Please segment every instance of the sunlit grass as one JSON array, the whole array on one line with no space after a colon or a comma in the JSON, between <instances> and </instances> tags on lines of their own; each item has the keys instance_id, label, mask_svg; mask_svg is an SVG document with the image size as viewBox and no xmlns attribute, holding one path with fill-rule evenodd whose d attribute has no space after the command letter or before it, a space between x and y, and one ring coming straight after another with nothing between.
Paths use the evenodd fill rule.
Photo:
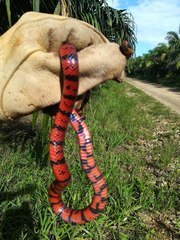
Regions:
<instances>
[{"instance_id":1,"label":"sunlit grass","mask_svg":"<svg viewBox=\"0 0 180 240\"><path fill-rule=\"evenodd\" d=\"M21 131L14 132L15 125L11 128L6 125L1 124L1 133L0 156L1 160L0 167L1 178L0 183L0 239L33 239L74 239L78 240L85 239L93 240L126 239L163 239L164 235L176 237L178 225L176 214L178 202L178 189L177 185L179 148L179 117L171 113L164 107L136 89L126 84L117 85L115 82L97 89L93 94L92 99L86 110L86 120L92 135L95 159L107 182L109 191L109 199L107 207L98 219L83 226L75 226L59 220L52 212L48 202L47 190L54 178L51 169L50 163L42 165L42 159L36 159L41 156L32 153L39 150L33 145L41 135L41 130L31 128L28 123L20 125L19 120L16 124L21 126ZM72 176L71 184L63 193L64 203L74 208L83 208L90 202L92 194L92 189L79 163L77 141L74 133L69 126L65 147L65 154ZM171 232L167 233L166 226L166 221L158 226L158 222L161 214L172 220ZM6 128L14 133L8 139ZM150 219L154 216L154 226ZM40 119L40 129L42 124Z\"/></svg>"}]
</instances>

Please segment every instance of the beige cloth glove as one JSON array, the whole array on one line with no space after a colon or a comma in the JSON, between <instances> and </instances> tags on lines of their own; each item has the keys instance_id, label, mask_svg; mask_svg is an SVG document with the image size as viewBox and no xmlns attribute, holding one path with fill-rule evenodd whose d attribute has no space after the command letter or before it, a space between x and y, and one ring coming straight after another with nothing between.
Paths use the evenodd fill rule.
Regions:
<instances>
[{"instance_id":1,"label":"beige cloth glove","mask_svg":"<svg viewBox=\"0 0 180 240\"><path fill-rule=\"evenodd\" d=\"M5 120L17 118L31 113L39 109L58 103L60 100L60 90L59 75L60 71L59 52L59 47L66 42L74 44L78 52L80 75L79 91L78 94L82 94L93 87L107 80L114 79L121 81L123 77L126 61L126 57L119 51L119 45L110 42L97 30L92 26L84 22L74 19L66 17L40 13L30 12L24 14L16 24L0 37L0 120Z\"/></svg>"}]
</instances>

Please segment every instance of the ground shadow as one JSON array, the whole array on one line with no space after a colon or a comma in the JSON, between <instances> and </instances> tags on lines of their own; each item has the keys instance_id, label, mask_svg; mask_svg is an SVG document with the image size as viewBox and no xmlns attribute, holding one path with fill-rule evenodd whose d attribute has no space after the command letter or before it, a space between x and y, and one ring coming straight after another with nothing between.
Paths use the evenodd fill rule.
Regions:
<instances>
[{"instance_id":1,"label":"ground shadow","mask_svg":"<svg viewBox=\"0 0 180 240\"><path fill-rule=\"evenodd\" d=\"M25 148L27 142L33 140L33 138L36 136L38 129L33 129L31 121L24 118L22 119L20 119L12 121L4 122L0 122L0 130L1 136L0 141L15 150L17 150L18 147L21 147L21 149Z\"/></svg>"},{"instance_id":2,"label":"ground shadow","mask_svg":"<svg viewBox=\"0 0 180 240\"><path fill-rule=\"evenodd\" d=\"M170 92L177 93L175 94L180 95L180 88L176 87L165 86L165 85L160 84L149 81L150 82L143 80L139 80L145 84L148 84L149 86L149 84L154 86L158 88L164 88L168 90Z\"/></svg>"},{"instance_id":3,"label":"ground shadow","mask_svg":"<svg viewBox=\"0 0 180 240\"><path fill-rule=\"evenodd\" d=\"M29 117L23 117L23 118L12 121L4 122L0 122L0 143L1 143L6 146L12 151L14 151L14 152L18 150L23 151L28 150L29 153L36 163L40 168L46 167L49 162L48 155L48 150L46 151L47 153L45 154L45 149L48 149L49 144L48 140L48 132L47 135L47 139L45 143L46 144L42 144L42 130L39 122L35 127L32 126L32 122Z\"/></svg>"},{"instance_id":4,"label":"ground shadow","mask_svg":"<svg viewBox=\"0 0 180 240\"><path fill-rule=\"evenodd\" d=\"M33 219L31 211L29 204L29 202L25 201L18 207L11 207L6 211L2 214L3 210L0 214L0 239L5 240L14 240L21 239L22 232L27 235L27 239L36 239L36 238L32 230L33 230ZM34 192L36 187L33 185L27 185L27 186L19 191L15 192L0 192L0 204L4 201L10 201L14 199L19 196L27 194Z\"/></svg>"},{"instance_id":5,"label":"ground shadow","mask_svg":"<svg viewBox=\"0 0 180 240\"><path fill-rule=\"evenodd\" d=\"M34 192L36 188L36 186L31 184L27 184L25 187L18 191L11 192L3 191L0 192L0 204L4 201L10 201L19 196L26 195L24 194L29 194Z\"/></svg>"},{"instance_id":6,"label":"ground shadow","mask_svg":"<svg viewBox=\"0 0 180 240\"><path fill-rule=\"evenodd\" d=\"M129 77L133 80L132 81L134 80L132 79L137 80L145 84L154 86L158 88L165 88L170 92L177 93L175 94L180 95L180 89L179 87L175 87L161 84L160 83L156 83L152 81L145 80L133 78Z\"/></svg>"}]
</instances>

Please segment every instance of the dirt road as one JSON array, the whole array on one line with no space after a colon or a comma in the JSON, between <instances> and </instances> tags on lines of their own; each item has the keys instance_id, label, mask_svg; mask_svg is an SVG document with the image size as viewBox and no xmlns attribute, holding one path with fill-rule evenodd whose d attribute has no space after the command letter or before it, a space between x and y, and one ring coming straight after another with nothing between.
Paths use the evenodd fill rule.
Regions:
<instances>
[{"instance_id":1,"label":"dirt road","mask_svg":"<svg viewBox=\"0 0 180 240\"><path fill-rule=\"evenodd\" d=\"M146 81L139 80L130 78L126 78L125 81L141 90L152 97L157 100L177 113L180 114L180 90L178 89L167 87L162 86L158 84L146 82Z\"/></svg>"}]
</instances>

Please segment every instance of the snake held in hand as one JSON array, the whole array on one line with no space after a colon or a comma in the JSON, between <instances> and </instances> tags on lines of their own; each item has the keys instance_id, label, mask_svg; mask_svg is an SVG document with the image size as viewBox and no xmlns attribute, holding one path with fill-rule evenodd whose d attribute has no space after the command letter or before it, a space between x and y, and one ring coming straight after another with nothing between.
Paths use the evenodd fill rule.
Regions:
<instances>
[{"instance_id":1,"label":"snake held in hand","mask_svg":"<svg viewBox=\"0 0 180 240\"><path fill-rule=\"evenodd\" d=\"M63 91L58 111L56 115L50 136L50 147L49 151L51 164L55 178L49 189L49 201L54 213L65 221L76 224L84 224L97 218L105 207L106 205L108 196L107 191L107 186L103 177L94 160L93 153L93 148L90 133L85 123L73 108L75 103L78 91L79 72L77 51L72 44L65 44L60 47L60 56L63 75ZM83 209L75 210L68 207L63 203L61 196L62 190L69 184L71 175L66 164L63 151L66 132L69 120L77 135L79 147L79 153L82 166L84 169L86 174L93 186L94 194L90 205Z\"/></svg>"}]
</instances>

